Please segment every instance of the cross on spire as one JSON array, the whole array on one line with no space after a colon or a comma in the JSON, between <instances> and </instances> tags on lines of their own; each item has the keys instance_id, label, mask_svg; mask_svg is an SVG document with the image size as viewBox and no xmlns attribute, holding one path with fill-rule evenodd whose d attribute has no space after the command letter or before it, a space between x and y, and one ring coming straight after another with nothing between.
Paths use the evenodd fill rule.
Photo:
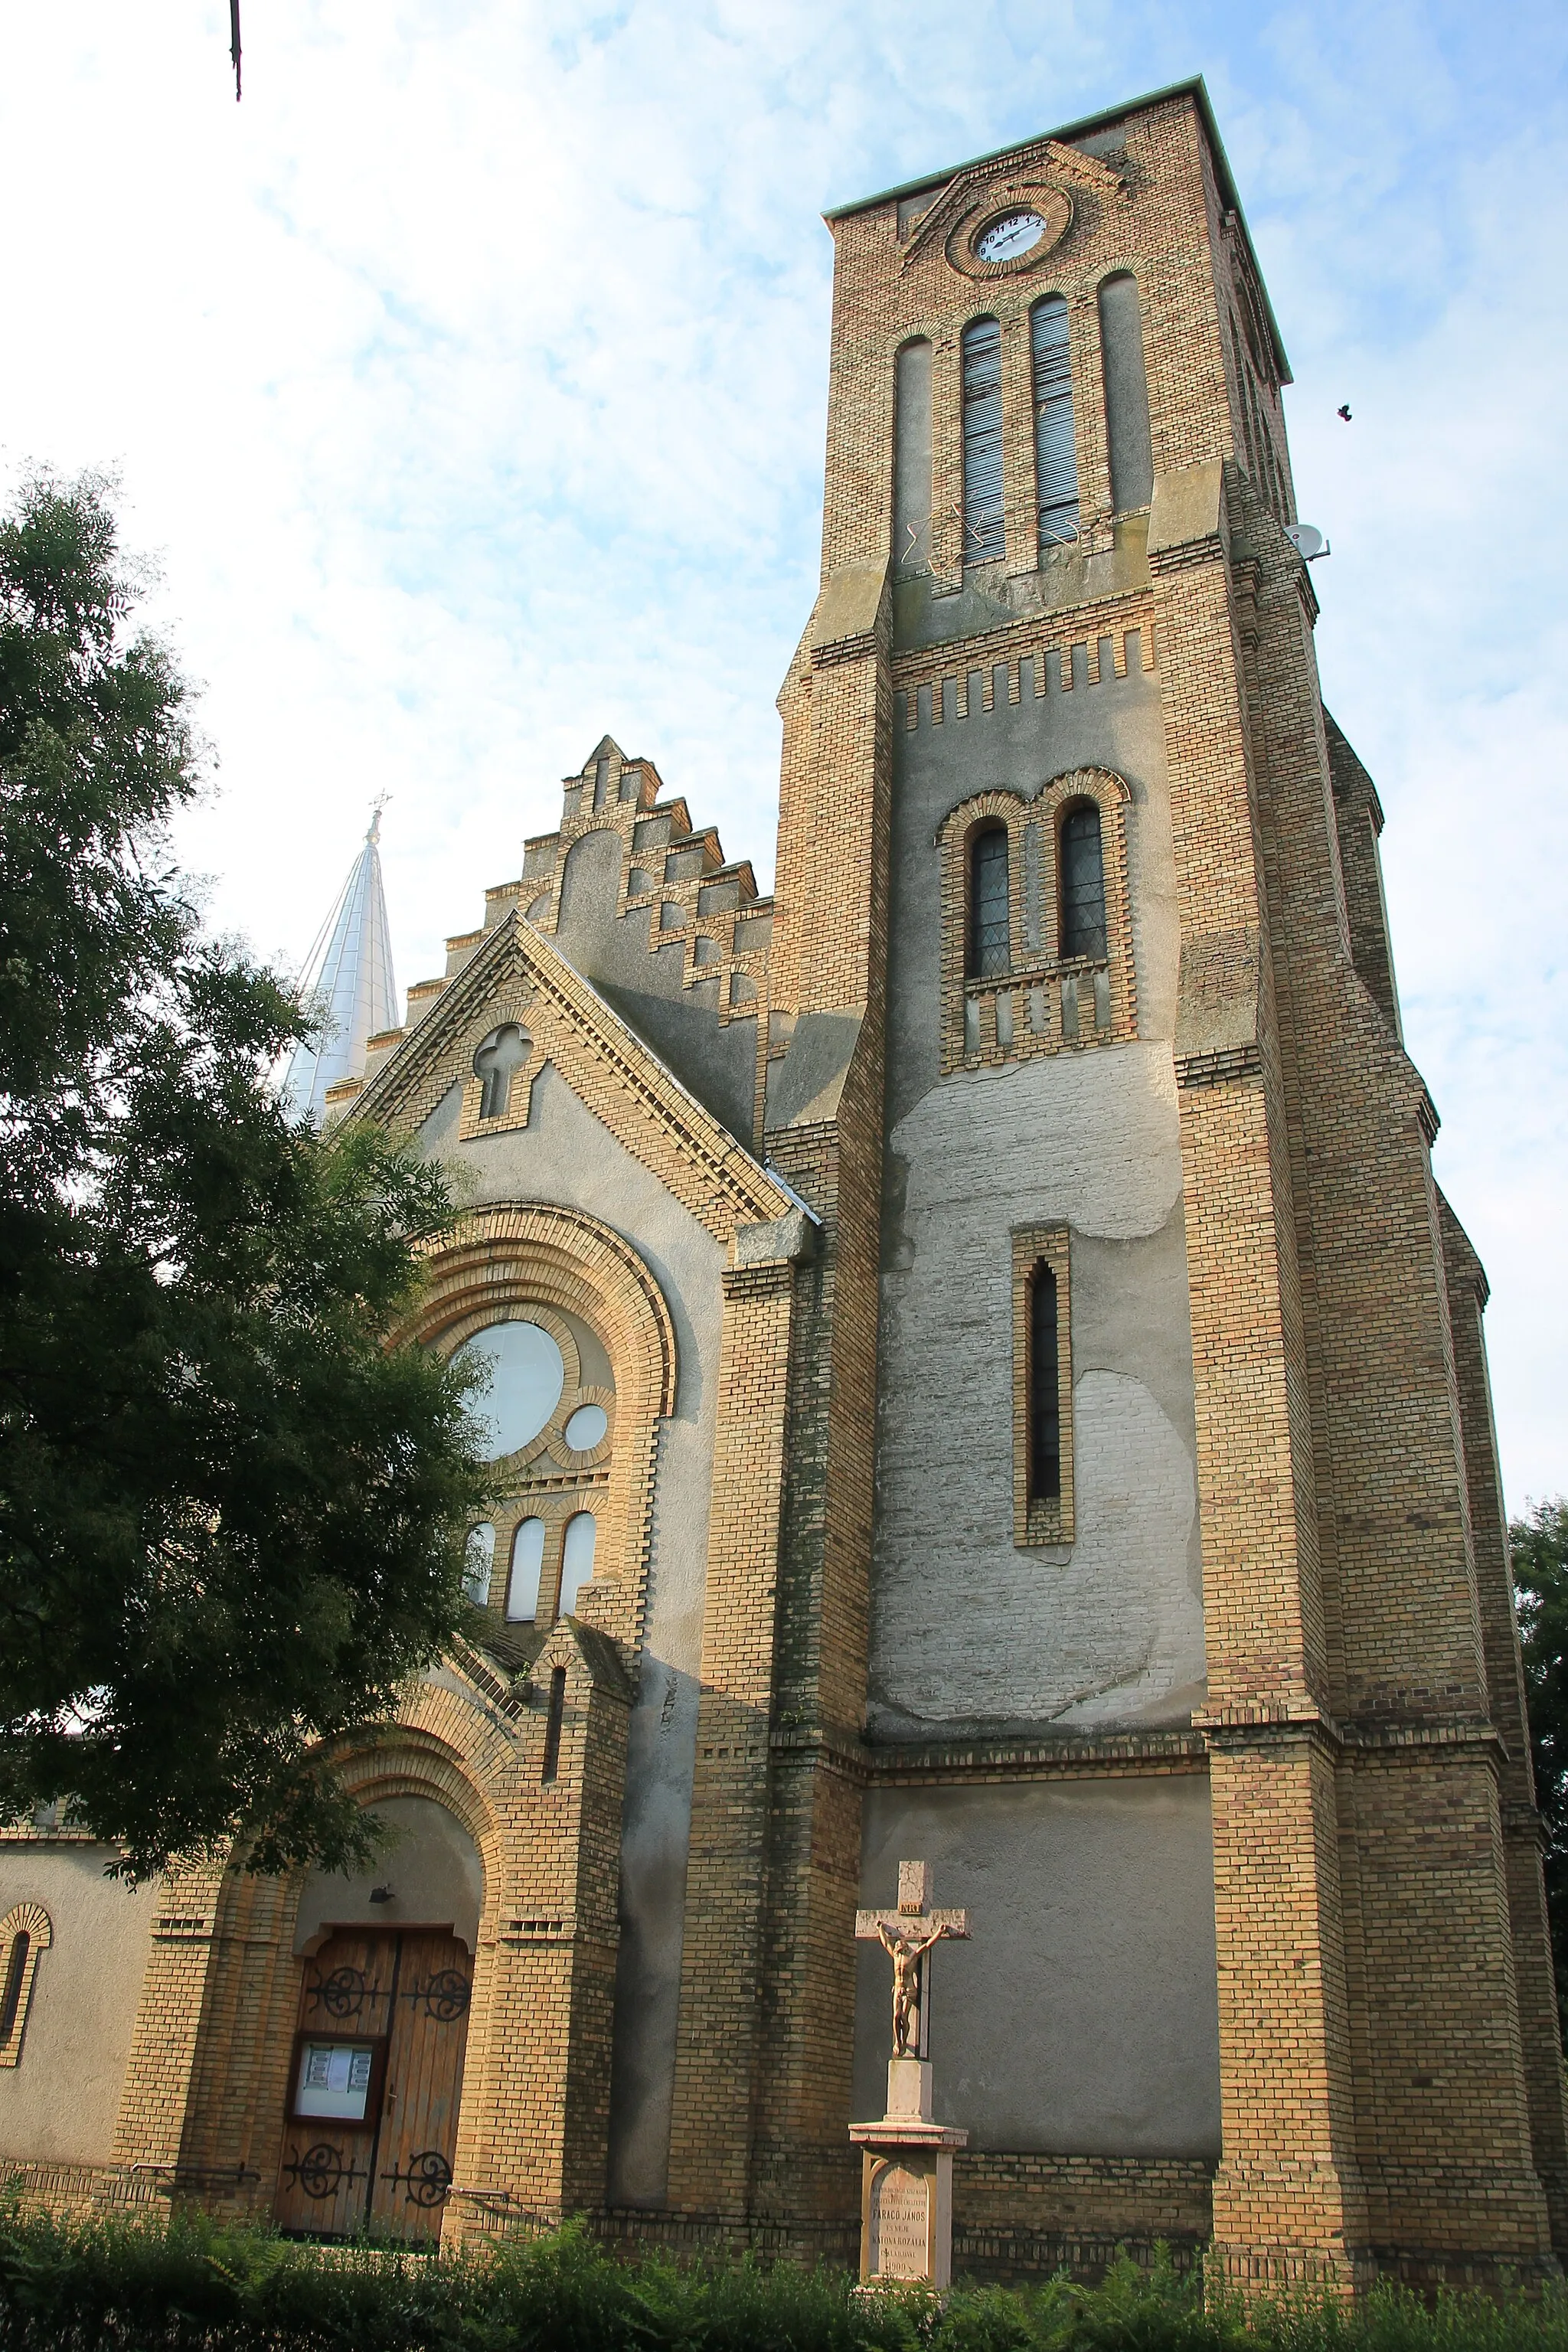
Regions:
<instances>
[{"instance_id":1,"label":"cross on spire","mask_svg":"<svg viewBox=\"0 0 1568 2352\"><path fill-rule=\"evenodd\" d=\"M856 1939L881 1943L893 1963L892 2008L893 2058L921 2056L923 2017L926 2007L925 1976L928 1956L939 1940L969 1938L970 1933L967 1910L931 1906L932 1871L929 1862L900 1861L898 1907L894 1910L858 1909L856 1919Z\"/></svg>"}]
</instances>

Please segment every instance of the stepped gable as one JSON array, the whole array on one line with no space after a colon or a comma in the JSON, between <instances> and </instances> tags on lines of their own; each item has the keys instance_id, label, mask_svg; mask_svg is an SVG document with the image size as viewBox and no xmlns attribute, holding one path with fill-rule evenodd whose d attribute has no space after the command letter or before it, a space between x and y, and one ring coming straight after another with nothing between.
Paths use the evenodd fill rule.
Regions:
<instances>
[{"instance_id":1,"label":"stepped gable","mask_svg":"<svg viewBox=\"0 0 1568 2352\"><path fill-rule=\"evenodd\" d=\"M627 756L605 735L578 773L564 779L563 818L557 831L525 841L522 876L487 890L483 927L448 939L446 976L417 983L407 992L410 1026L427 1012L494 929L515 910L546 936L708 1110L749 1148L758 1137L760 1034L764 1038L773 898L759 897L750 862L727 862L716 829L693 829L685 800L667 798L652 761Z\"/></svg>"}]
</instances>

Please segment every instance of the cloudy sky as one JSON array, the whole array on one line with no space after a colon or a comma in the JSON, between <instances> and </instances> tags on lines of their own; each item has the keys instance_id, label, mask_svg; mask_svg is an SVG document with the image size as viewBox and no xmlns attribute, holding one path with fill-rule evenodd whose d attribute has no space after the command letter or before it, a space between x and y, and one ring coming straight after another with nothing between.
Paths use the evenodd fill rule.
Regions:
<instances>
[{"instance_id":1,"label":"cloudy sky","mask_svg":"<svg viewBox=\"0 0 1568 2352\"><path fill-rule=\"evenodd\" d=\"M184 835L217 921L290 962L307 949L380 793L399 981L438 971L443 937L479 920L484 886L516 874L522 835L554 824L558 781L608 729L771 877L780 679L811 602L816 566L830 250L820 211L1202 71L1206 75L1297 377L1288 403L1301 512L1331 534L1318 643L1328 701L1374 773L1389 819L1383 845L1409 1043L1444 1117L1437 1167L1490 1269L1493 1373L1511 1500L1568 1487L1568 1232L1560 1181L1568 1119L1563 931L1568 658L1562 379L1568 356L1568 13L1558 5L1358 0L244 0L245 100L233 102L225 0L13 0L0 13L0 181L6 225L0 467L116 467L132 541L161 560L157 616L205 689L222 793Z\"/></svg>"}]
</instances>

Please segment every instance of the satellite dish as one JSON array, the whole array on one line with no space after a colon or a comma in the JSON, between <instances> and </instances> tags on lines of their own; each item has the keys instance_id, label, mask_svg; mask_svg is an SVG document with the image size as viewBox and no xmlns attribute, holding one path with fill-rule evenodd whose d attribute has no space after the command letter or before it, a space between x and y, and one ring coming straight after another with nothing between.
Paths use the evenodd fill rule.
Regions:
<instances>
[{"instance_id":1,"label":"satellite dish","mask_svg":"<svg viewBox=\"0 0 1568 2352\"><path fill-rule=\"evenodd\" d=\"M1304 561L1309 562L1331 551L1323 533L1315 527L1306 523L1300 522L1285 527L1285 535Z\"/></svg>"}]
</instances>

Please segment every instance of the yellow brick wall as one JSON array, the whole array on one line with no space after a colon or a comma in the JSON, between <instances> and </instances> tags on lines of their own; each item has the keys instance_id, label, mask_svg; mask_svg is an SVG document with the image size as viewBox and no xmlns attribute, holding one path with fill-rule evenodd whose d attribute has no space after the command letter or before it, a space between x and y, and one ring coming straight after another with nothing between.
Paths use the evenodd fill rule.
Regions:
<instances>
[{"instance_id":1,"label":"yellow brick wall","mask_svg":"<svg viewBox=\"0 0 1568 2352\"><path fill-rule=\"evenodd\" d=\"M765 965L723 951L766 992L759 1022L758 1160L696 1107L574 975L549 940L565 852L583 829L619 830L629 889L636 818L658 788L596 812L584 793L534 879L500 891L428 1013L365 1087L359 1112L406 1127L429 1114L498 1019L516 1017L592 1112L728 1247L668 2209L602 2218L613 2233L846 2255L858 2204L848 2116L861 1794L881 1759L864 1744L876 1403L893 726L1004 693L1077 644L1158 681L1173 828L1181 959L1175 1045L1191 1312L1208 1695L1192 1730L1121 1742L1117 1772L1208 1771L1213 1797L1223 2138L1220 2164L974 2153L956 2168L959 2263L994 2273L1102 2259L1107 2243L1206 2235L1238 2281L1535 2277L1568 2248L1568 2135L1480 1318L1485 1280L1430 1174L1436 1117L1381 994L1363 982L1370 886L1358 866L1347 895L1312 640L1312 584L1283 535L1290 488L1275 355L1255 267L1192 92L1134 113L1114 163L1045 140L963 173L912 218L889 199L838 217L821 595L786 679L774 933ZM626 1696L637 1663L659 1416L669 1410L674 1339L634 1235L522 1202L481 1216L434 1263L426 1337L526 1297L598 1319L616 1358L616 1561L591 1609L620 1675L562 1627L546 1651L572 1677L561 1780L541 1787L539 1709L483 1660L456 1661L458 1687L410 1694L393 1746L359 1785L445 1791L481 1845L487 1882L459 2150L452 2231L603 2201ZM1019 615L979 638L895 652L889 585L894 354L911 335L932 342L936 568L956 566L962 329L976 314L1001 320L1008 575L1035 570L1027 312L1043 291L1067 298L1086 556L1105 565L1078 605ZM176 1885L152 1949L121 2129L121 2157L234 2173L233 2202L270 2196L293 1989L290 1891L213 1873ZM1097 289L1116 269L1135 273L1142 307L1156 490L1149 514L1112 519ZM1036 268L988 275L951 258L976 209L1032 187L1072 226ZM765 1113L801 1024L826 1014L855 1035L832 1103L792 1123ZM816 1231L758 1258L742 1237L792 1211L788 1186L812 1205ZM926 1760L952 1782L1021 1767L973 1746ZM1107 856L1115 929L1130 887L1114 824ZM1044 1737L1041 1770L1110 1768ZM1117 984L1114 1036L1138 1024L1130 962ZM950 1034L963 980L949 952Z\"/></svg>"}]
</instances>

